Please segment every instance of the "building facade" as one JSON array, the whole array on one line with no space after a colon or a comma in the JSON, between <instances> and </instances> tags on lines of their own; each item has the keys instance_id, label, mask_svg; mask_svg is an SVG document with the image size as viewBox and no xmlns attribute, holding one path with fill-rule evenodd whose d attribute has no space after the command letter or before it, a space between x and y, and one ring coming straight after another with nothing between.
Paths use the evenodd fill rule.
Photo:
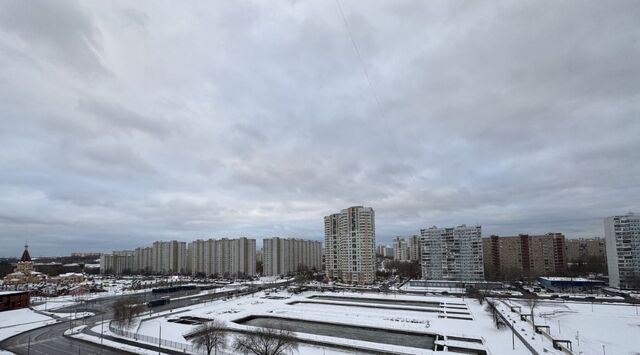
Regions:
<instances>
[{"instance_id":1,"label":"building facade","mask_svg":"<svg viewBox=\"0 0 640 355\"><path fill-rule=\"evenodd\" d=\"M281 238L276 237L263 239L263 268L265 276L271 276L287 274L305 270L322 270L322 243L317 241L289 238Z\"/></svg>"},{"instance_id":2,"label":"building facade","mask_svg":"<svg viewBox=\"0 0 640 355\"><path fill-rule=\"evenodd\" d=\"M100 257L100 272L103 274L121 274L125 273L146 274L159 274L163 275L174 274L183 274L188 272L186 242L177 241L156 241L149 247L141 247L134 250L113 251L111 254L102 254Z\"/></svg>"},{"instance_id":3,"label":"building facade","mask_svg":"<svg viewBox=\"0 0 640 355\"><path fill-rule=\"evenodd\" d=\"M328 278L340 278L345 282L362 284L373 283L375 279L375 214L373 208L360 206L355 206L342 210L341 212L324 217L325 229L325 266Z\"/></svg>"},{"instance_id":4,"label":"building facade","mask_svg":"<svg viewBox=\"0 0 640 355\"><path fill-rule=\"evenodd\" d=\"M609 277L609 286L622 289L640 289L640 215L629 213L630 214L609 217L604 219L604 225L606 246L607 262Z\"/></svg>"},{"instance_id":5,"label":"building facade","mask_svg":"<svg viewBox=\"0 0 640 355\"><path fill-rule=\"evenodd\" d=\"M416 261L420 262L421 261L422 253L422 248L421 237L418 235L414 235L408 238L409 256L409 260L412 261Z\"/></svg>"},{"instance_id":6,"label":"building facade","mask_svg":"<svg viewBox=\"0 0 640 355\"><path fill-rule=\"evenodd\" d=\"M397 236L393 242L393 254L394 260L399 261L410 261L410 251L407 242L404 238Z\"/></svg>"},{"instance_id":7,"label":"building facade","mask_svg":"<svg viewBox=\"0 0 640 355\"><path fill-rule=\"evenodd\" d=\"M393 256L393 260L400 261L418 261L422 260L422 245L419 235L413 235L407 238L400 237L396 237L393 241L393 254L388 256ZM385 256L383 251L383 255Z\"/></svg>"},{"instance_id":8,"label":"building facade","mask_svg":"<svg viewBox=\"0 0 640 355\"><path fill-rule=\"evenodd\" d=\"M100 270L101 274L127 274L136 273L139 271L136 266L134 252L130 250L123 250L121 251L114 251L110 254L102 254L100 258Z\"/></svg>"},{"instance_id":9,"label":"building facade","mask_svg":"<svg viewBox=\"0 0 640 355\"><path fill-rule=\"evenodd\" d=\"M187 246L186 242L182 242L173 240L175 241L158 241L154 242L151 248L151 268L153 273L158 274L164 274L187 273Z\"/></svg>"},{"instance_id":10,"label":"building facade","mask_svg":"<svg viewBox=\"0 0 640 355\"><path fill-rule=\"evenodd\" d=\"M207 276L229 277L246 276L254 276L256 273L256 239L241 238L233 239L224 238L220 239L198 240L190 243L188 249L188 268L192 275L203 274Z\"/></svg>"},{"instance_id":11,"label":"building facade","mask_svg":"<svg viewBox=\"0 0 640 355\"><path fill-rule=\"evenodd\" d=\"M422 246L422 272L424 280L484 280L483 257L482 249L481 226L471 226L462 225L454 228L439 228L435 226L421 230Z\"/></svg>"},{"instance_id":12,"label":"building facade","mask_svg":"<svg viewBox=\"0 0 640 355\"><path fill-rule=\"evenodd\" d=\"M534 279L540 276L561 276L566 273L565 238L562 233L549 233L542 235L531 235L523 234L516 236L506 236L502 237L494 236L483 238L483 244L484 264L486 277L495 280L515 280L523 278L528 279Z\"/></svg>"},{"instance_id":13,"label":"building facade","mask_svg":"<svg viewBox=\"0 0 640 355\"><path fill-rule=\"evenodd\" d=\"M30 303L30 298L29 291L0 291L0 312L5 311L28 307Z\"/></svg>"},{"instance_id":14,"label":"building facade","mask_svg":"<svg viewBox=\"0 0 640 355\"><path fill-rule=\"evenodd\" d=\"M565 239L566 251L566 258L568 263L575 263L584 260L588 260L593 258L597 259L606 260L606 246L605 239L601 238L579 238L575 239Z\"/></svg>"}]
</instances>

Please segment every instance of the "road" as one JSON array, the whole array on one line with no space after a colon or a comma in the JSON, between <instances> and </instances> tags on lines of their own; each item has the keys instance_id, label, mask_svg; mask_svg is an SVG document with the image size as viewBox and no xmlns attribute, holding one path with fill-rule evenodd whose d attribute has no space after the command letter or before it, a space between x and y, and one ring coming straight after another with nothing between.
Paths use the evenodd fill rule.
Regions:
<instances>
[{"instance_id":1,"label":"road","mask_svg":"<svg viewBox=\"0 0 640 355\"><path fill-rule=\"evenodd\" d=\"M129 354L127 352L64 336L64 331L73 327L85 324L94 324L112 318L112 305L120 296L111 296L89 301L84 305L73 306L60 309L55 312L89 311L96 315L81 320L67 321L25 332L0 342L0 349L9 351L19 355L64 355L85 354L89 355L100 354L104 355L119 354ZM189 293L171 293L172 300L170 304L152 308L152 312L159 312L225 297L228 293L201 295L193 294L193 297L176 300L172 299L176 297L186 297ZM135 294L146 302L150 300L168 296L167 294L156 295L149 292ZM268 286L263 286L255 289L256 292ZM138 346L147 347L142 345Z\"/></svg>"},{"instance_id":2,"label":"road","mask_svg":"<svg viewBox=\"0 0 640 355\"><path fill-rule=\"evenodd\" d=\"M127 354L127 353L98 345L63 336L65 330L69 329L70 327L82 324L82 320L77 320L74 322L65 321L19 334L0 343L0 348L19 355L33 354L38 355L67 354L101 354L105 355L116 354ZM116 298L116 296L92 301L86 310L96 313L104 312L106 318L111 315L110 307ZM84 319L87 325L101 320L101 314ZM69 312L76 309L67 307L69 308L57 310L61 312Z\"/></svg>"}]
</instances>

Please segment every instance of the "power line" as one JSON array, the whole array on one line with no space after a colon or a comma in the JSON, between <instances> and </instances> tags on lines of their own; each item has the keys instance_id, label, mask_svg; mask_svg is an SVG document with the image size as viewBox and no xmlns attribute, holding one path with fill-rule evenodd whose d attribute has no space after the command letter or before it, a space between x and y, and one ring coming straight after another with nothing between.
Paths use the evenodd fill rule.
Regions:
<instances>
[{"instance_id":1,"label":"power line","mask_svg":"<svg viewBox=\"0 0 640 355\"><path fill-rule=\"evenodd\" d=\"M376 106L380 115L382 116L382 111L380 102L378 97L374 88L365 64L358 46L351 31L350 26L341 6L340 0L335 0L340 14L342 18L351 41L353 47L357 56L359 62L364 73L365 77L374 99L374 103Z\"/></svg>"}]
</instances>

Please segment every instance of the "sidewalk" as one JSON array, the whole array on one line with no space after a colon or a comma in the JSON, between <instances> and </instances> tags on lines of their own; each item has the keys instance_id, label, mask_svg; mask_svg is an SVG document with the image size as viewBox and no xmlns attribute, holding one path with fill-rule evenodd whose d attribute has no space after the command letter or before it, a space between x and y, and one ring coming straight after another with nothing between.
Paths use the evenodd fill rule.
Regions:
<instances>
[{"instance_id":1,"label":"sidewalk","mask_svg":"<svg viewBox=\"0 0 640 355\"><path fill-rule=\"evenodd\" d=\"M144 349L154 351L158 351L159 348L162 353L176 355L183 355L186 353L171 349L155 346L145 343L129 340L124 339L119 337L115 337L110 335L103 335L104 339L119 343ZM97 324L94 324L93 326L85 328L82 333L90 335L100 339L101 334L95 332L90 329Z\"/></svg>"}]
</instances>

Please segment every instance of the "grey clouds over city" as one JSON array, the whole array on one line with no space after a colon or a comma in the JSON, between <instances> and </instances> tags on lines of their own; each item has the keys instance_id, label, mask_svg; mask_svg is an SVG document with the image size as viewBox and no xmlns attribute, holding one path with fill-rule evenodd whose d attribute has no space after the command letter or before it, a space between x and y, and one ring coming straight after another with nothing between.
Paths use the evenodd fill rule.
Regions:
<instances>
[{"instance_id":1,"label":"grey clouds over city","mask_svg":"<svg viewBox=\"0 0 640 355\"><path fill-rule=\"evenodd\" d=\"M603 235L602 217L640 209L640 3L635 1L436 2L432 1L336 1L218 2L152 2L0 1L0 256L18 256L26 239L34 255L62 255L74 251L102 251L131 248L157 240L231 236L286 236L323 239L322 217L354 204L375 208L377 241L386 243L395 235L411 235L430 225L482 224L483 235L558 232L570 237Z\"/></svg>"}]
</instances>

